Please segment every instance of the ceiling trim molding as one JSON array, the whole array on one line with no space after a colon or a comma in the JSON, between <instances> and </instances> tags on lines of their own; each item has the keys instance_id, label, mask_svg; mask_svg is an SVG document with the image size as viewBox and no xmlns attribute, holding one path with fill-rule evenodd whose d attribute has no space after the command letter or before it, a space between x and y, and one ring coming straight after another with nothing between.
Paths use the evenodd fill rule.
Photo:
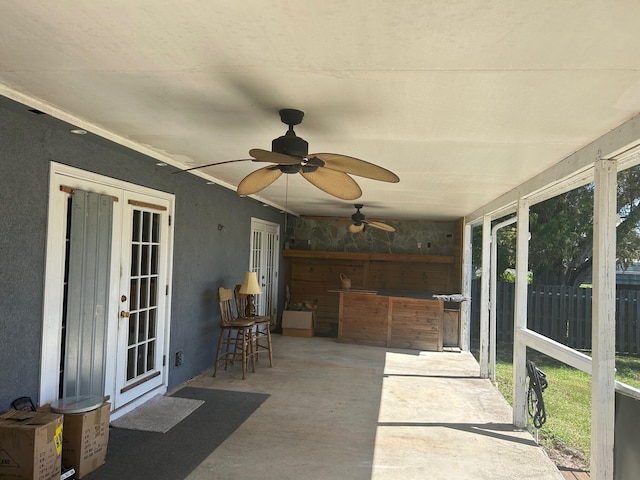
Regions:
<instances>
[{"instance_id":1,"label":"ceiling trim molding","mask_svg":"<svg viewBox=\"0 0 640 480\"><path fill-rule=\"evenodd\" d=\"M147 156L153 159L158 160L180 169L188 168L191 166L180 162L170 156L157 151L114 133L95 124L71 114L36 97L30 96L11 88L4 84L0 83L0 94L14 101L45 113L74 127L84 129L107 140ZM236 191L236 186L198 170L194 170L189 173L228 189ZM257 195L250 195L248 197L281 211L294 215L299 216L297 212Z\"/></svg>"}]
</instances>

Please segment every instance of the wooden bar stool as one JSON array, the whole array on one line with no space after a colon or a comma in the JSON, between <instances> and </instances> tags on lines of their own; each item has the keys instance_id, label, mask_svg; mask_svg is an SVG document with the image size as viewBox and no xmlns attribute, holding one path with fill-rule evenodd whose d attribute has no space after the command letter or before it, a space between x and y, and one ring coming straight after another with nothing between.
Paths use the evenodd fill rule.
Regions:
<instances>
[{"instance_id":1,"label":"wooden bar stool","mask_svg":"<svg viewBox=\"0 0 640 480\"><path fill-rule=\"evenodd\" d=\"M236 359L241 358L242 366L242 380L246 379L247 364L250 358L252 365L252 372L255 372L255 353L254 346L255 342L254 333L255 322L247 318L234 318L232 304L233 290L220 287L218 290L218 297L221 316L220 321L221 332L219 338L213 375L214 378L217 373L218 366L224 361L224 369L226 370L229 363L233 365ZM223 353L223 342L225 346Z\"/></svg>"},{"instance_id":2,"label":"wooden bar stool","mask_svg":"<svg viewBox=\"0 0 640 480\"><path fill-rule=\"evenodd\" d=\"M248 300L248 295L239 293L241 285L236 285L234 292L236 306L236 310L239 318L253 321L255 324L254 338L255 342L255 351L256 361L259 361L259 354L261 350L266 350L269 357L269 366L273 367L272 358L271 323L271 316L261 316L257 315L248 317L244 315Z\"/></svg>"}]
</instances>

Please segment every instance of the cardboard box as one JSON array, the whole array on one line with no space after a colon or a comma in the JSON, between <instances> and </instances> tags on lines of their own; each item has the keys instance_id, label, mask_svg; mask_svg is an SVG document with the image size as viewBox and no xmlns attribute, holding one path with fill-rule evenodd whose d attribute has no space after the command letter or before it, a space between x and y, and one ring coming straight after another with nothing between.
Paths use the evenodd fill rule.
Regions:
<instances>
[{"instance_id":1,"label":"cardboard box","mask_svg":"<svg viewBox=\"0 0 640 480\"><path fill-rule=\"evenodd\" d=\"M77 479L82 478L105 463L108 443L110 414L110 403L105 402L99 408L84 413L64 414L64 425L62 461L65 466L72 466L75 470Z\"/></svg>"},{"instance_id":2,"label":"cardboard box","mask_svg":"<svg viewBox=\"0 0 640 480\"><path fill-rule=\"evenodd\" d=\"M0 416L0 479L23 480L60 480L63 428L63 416L55 413L31 412L12 410Z\"/></svg>"},{"instance_id":3,"label":"cardboard box","mask_svg":"<svg viewBox=\"0 0 640 480\"><path fill-rule=\"evenodd\" d=\"M313 311L291 311L287 310L283 312L282 323L283 335L287 336L306 337L312 337L314 332L314 324L315 320Z\"/></svg>"}]
</instances>

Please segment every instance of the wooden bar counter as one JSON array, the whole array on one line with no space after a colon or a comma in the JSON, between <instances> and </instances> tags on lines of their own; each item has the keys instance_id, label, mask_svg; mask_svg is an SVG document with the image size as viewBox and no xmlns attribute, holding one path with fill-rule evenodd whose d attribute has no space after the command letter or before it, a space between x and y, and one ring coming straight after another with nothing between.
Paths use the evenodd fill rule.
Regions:
<instances>
[{"instance_id":1,"label":"wooden bar counter","mask_svg":"<svg viewBox=\"0 0 640 480\"><path fill-rule=\"evenodd\" d=\"M415 298L388 293L366 290L336 290L339 294L339 311L338 342L411 349L437 351L443 351L443 329L444 301L425 298Z\"/></svg>"}]
</instances>

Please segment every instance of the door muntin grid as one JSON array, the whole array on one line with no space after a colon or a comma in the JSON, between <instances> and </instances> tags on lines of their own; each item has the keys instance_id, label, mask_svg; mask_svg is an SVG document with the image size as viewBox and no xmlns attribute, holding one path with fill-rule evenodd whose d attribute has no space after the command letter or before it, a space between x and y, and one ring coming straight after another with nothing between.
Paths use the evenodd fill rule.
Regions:
<instances>
[{"instance_id":1,"label":"door muntin grid","mask_svg":"<svg viewBox=\"0 0 640 480\"><path fill-rule=\"evenodd\" d=\"M161 214L142 210L134 209L132 217L131 262L130 268L129 311L126 362L126 382L133 381L160 367L156 363L157 336L158 294L159 282L160 234Z\"/></svg>"}]
</instances>

